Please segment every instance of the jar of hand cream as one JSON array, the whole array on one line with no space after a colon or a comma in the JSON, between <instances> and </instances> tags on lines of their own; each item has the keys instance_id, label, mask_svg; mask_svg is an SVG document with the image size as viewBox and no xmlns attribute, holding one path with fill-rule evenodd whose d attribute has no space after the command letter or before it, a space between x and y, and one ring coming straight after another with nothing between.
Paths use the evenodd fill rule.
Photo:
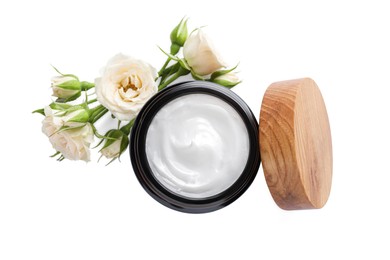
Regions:
<instances>
[{"instance_id":1,"label":"jar of hand cream","mask_svg":"<svg viewBox=\"0 0 390 260\"><path fill-rule=\"evenodd\" d=\"M191 213L203 213L217 210L228 205L242 195L252 182L258 170L260 162L258 135L258 125L254 116L246 103L230 90L210 82L193 81L178 84L167 88L157 94L146 103L138 115L131 132L130 145L130 155L134 171L143 188L157 201L166 206L179 211Z\"/></svg>"}]
</instances>

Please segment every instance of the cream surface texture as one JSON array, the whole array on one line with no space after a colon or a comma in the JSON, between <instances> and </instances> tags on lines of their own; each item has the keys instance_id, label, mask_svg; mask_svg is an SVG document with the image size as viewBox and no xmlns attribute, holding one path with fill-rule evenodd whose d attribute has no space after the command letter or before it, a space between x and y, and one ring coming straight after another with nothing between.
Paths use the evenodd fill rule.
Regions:
<instances>
[{"instance_id":1,"label":"cream surface texture","mask_svg":"<svg viewBox=\"0 0 390 260\"><path fill-rule=\"evenodd\" d=\"M147 159L153 174L160 183L174 194L192 199L200 199L209 197L219 194L231 186L239 177L245 168L249 153L249 142L248 133L243 121L234 108L220 98L206 94L189 94L177 98L167 104L159 110L153 119L147 133L146 140L146 151Z\"/></svg>"}]
</instances>

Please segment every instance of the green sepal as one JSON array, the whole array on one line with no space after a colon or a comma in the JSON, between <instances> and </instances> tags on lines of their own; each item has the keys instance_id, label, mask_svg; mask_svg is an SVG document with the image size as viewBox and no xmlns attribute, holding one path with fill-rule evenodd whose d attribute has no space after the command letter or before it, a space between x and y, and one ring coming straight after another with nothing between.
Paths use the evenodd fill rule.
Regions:
<instances>
[{"instance_id":1,"label":"green sepal","mask_svg":"<svg viewBox=\"0 0 390 260\"><path fill-rule=\"evenodd\" d=\"M81 90L86 91L94 87L96 86L94 85L96 84L85 81L82 81L81 83L80 81L81 86Z\"/></svg>"},{"instance_id":2,"label":"green sepal","mask_svg":"<svg viewBox=\"0 0 390 260\"><path fill-rule=\"evenodd\" d=\"M58 87L63 88L61 89L74 90L81 90L81 85L80 81L75 79L76 80L69 80L62 83L58 85L55 85Z\"/></svg>"},{"instance_id":3,"label":"green sepal","mask_svg":"<svg viewBox=\"0 0 390 260\"><path fill-rule=\"evenodd\" d=\"M98 145L97 143L94 147L91 148L94 149L100 146L105 139L103 138L101 138L99 142L98 141Z\"/></svg>"},{"instance_id":4,"label":"green sepal","mask_svg":"<svg viewBox=\"0 0 390 260\"><path fill-rule=\"evenodd\" d=\"M237 65L230 69L220 70L217 71L211 74L210 79L210 81L212 81L216 78L229 73L236 69L238 67L239 63Z\"/></svg>"},{"instance_id":5,"label":"green sepal","mask_svg":"<svg viewBox=\"0 0 390 260\"><path fill-rule=\"evenodd\" d=\"M179 44L173 43L172 43L170 47L170 54L172 55L176 55L179 51L181 47L182 46L177 45Z\"/></svg>"},{"instance_id":6,"label":"green sepal","mask_svg":"<svg viewBox=\"0 0 390 260\"><path fill-rule=\"evenodd\" d=\"M56 110L66 110L70 108L71 106L72 108L72 105L64 103L61 103L53 102L49 105L51 109Z\"/></svg>"},{"instance_id":7,"label":"green sepal","mask_svg":"<svg viewBox=\"0 0 390 260\"><path fill-rule=\"evenodd\" d=\"M129 144L129 140L127 136L123 136L122 139L120 149L120 151L117 157L112 158L106 165L107 166L109 165L117 159L120 161L120 157L127 148Z\"/></svg>"},{"instance_id":8,"label":"green sepal","mask_svg":"<svg viewBox=\"0 0 390 260\"><path fill-rule=\"evenodd\" d=\"M127 148L129 144L129 140L128 135L125 134L122 130L133 122L133 120L129 122L129 124L121 128L121 130L116 129L112 129L107 132L105 136L106 141L102 148L98 151L100 152L111 145L115 142L119 140L120 140L120 148L118 156L112 159L106 166L110 164L117 159L119 159L121 155ZM103 139L99 142L99 146L101 143L104 139Z\"/></svg>"},{"instance_id":9,"label":"green sepal","mask_svg":"<svg viewBox=\"0 0 390 260\"><path fill-rule=\"evenodd\" d=\"M191 71L191 68L188 64L184 59L179 59L178 61L181 67L187 70L188 72Z\"/></svg>"},{"instance_id":10,"label":"green sepal","mask_svg":"<svg viewBox=\"0 0 390 260\"><path fill-rule=\"evenodd\" d=\"M126 151L127 148L129 144L129 140L128 136L123 136L121 142L120 148L120 152L118 156L118 158L122 155L124 151Z\"/></svg>"},{"instance_id":11,"label":"green sepal","mask_svg":"<svg viewBox=\"0 0 390 260\"><path fill-rule=\"evenodd\" d=\"M203 81L206 79L201 76L197 74L192 70L191 69L191 74L194 79L199 81Z\"/></svg>"},{"instance_id":12,"label":"green sepal","mask_svg":"<svg viewBox=\"0 0 390 260\"><path fill-rule=\"evenodd\" d=\"M171 42L179 46L179 48L184 45L185 41L187 40L188 34L187 24L188 18L186 20L186 17L183 17L180 22L172 31L170 35ZM176 51L175 55L177 53Z\"/></svg>"},{"instance_id":13,"label":"green sepal","mask_svg":"<svg viewBox=\"0 0 390 260\"><path fill-rule=\"evenodd\" d=\"M115 129L116 130L111 130L106 133L106 137L109 137L105 140L107 140L103 147L101 148L99 152L103 149L109 146L119 139L123 137L125 135L122 132L122 131Z\"/></svg>"},{"instance_id":14,"label":"green sepal","mask_svg":"<svg viewBox=\"0 0 390 260\"><path fill-rule=\"evenodd\" d=\"M158 46L159 49L167 56L171 59L175 61L179 61L180 59L177 57L166 52L160 47Z\"/></svg>"},{"instance_id":15,"label":"green sepal","mask_svg":"<svg viewBox=\"0 0 390 260\"><path fill-rule=\"evenodd\" d=\"M75 126L71 126L65 125L60 128L56 133L59 133L65 131L78 129L82 128L86 126L86 124L82 124L82 125Z\"/></svg>"},{"instance_id":16,"label":"green sepal","mask_svg":"<svg viewBox=\"0 0 390 260\"><path fill-rule=\"evenodd\" d=\"M66 98L57 98L55 102L60 103L65 103L76 100L78 98L81 96L81 92L77 92L76 94L70 97Z\"/></svg>"},{"instance_id":17,"label":"green sepal","mask_svg":"<svg viewBox=\"0 0 390 260\"><path fill-rule=\"evenodd\" d=\"M87 124L83 124L79 126L69 126L65 125L63 126L58 130L48 137L54 136L52 135L57 134L65 131L79 129L85 126Z\"/></svg>"},{"instance_id":18,"label":"green sepal","mask_svg":"<svg viewBox=\"0 0 390 260\"><path fill-rule=\"evenodd\" d=\"M129 123L120 128L120 131L123 132L124 135L128 136L130 133L132 126L133 126L136 119L137 118L133 118Z\"/></svg>"},{"instance_id":19,"label":"green sepal","mask_svg":"<svg viewBox=\"0 0 390 260\"><path fill-rule=\"evenodd\" d=\"M88 109L87 105L84 103L83 103L76 105L72 106L67 109L67 113L69 113L79 110L83 109L86 110Z\"/></svg>"},{"instance_id":20,"label":"green sepal","mask_svg":"<svg viewBox=\"0 0 390 260\"><path fill-rule=\"evenodd\" d=\"M37 109L31 112L34 113L38 113L43 115L44 117L45 115L44 110L42 107L41 109Z\"/></svg>"},{"instance_id":21,"label":"green sepal","mask_svg":"<svg viewBox=\"0 0 390 260\"><path fill-rule=\"evenodd\" d=\"M85 123L89 121L89 114L87 110L83 109L82 109L83 111L79 113L75 116L68 120L68 122L72 122Z\"/></svg>"},{"instance_id":22,"label":"green sepal","mask_svg":"<svg viewBox=\"0 0 390 260\"><path fill-rule=\"evenodd\" d=\"M117 139L109 137L110 133L113 131L115 131L115 129L112 129L107 132L104 136L97 133L96 128L92 128L94 129L94 132L96 136L97 137L101 139L97 145L93 147L93 149L96 148L101 145L103 141L111 139L115 141Z\"/></svg>"},{"instance_id":23,"label":"green sepal","mask_svg":"<svg viewBox=\"0 0 390 260\"><path fill-rule=\"evenodd\" d=\"M115 157L111 159L105 166L108 166L109 165L117 159L119 158ZM100 160L100 159L103 155L99 158L99 162Z\"/></svg>"},{"instance_id":24,"label":"green sepal","mask_svg":"<svg viewBox=\"0 0 390 260\"><path fill-rule=\"evenodd\" d=\"M52 155L49 157L53 158L62 153L58 152L60 151L55 151L57 152Z\"/></svg>"},{"instance_id":25,"label":"green sepal","mask_svg":"<svg viewBox=\"0 0 390 260\"><path fill-rule=\"evenodd\" d=\"M52 65L51 65L54 70L61 75L65 77L66 76L72 77L76 79L77 80L79 80L79 78L73 74L64 74L60 72L57 68Z\"/></svg>"},{"instance_id":26,"label":"green sepal","mask_svg":"<svg viewBox=\"0 0 390 260\"><path fill-rule=\"evenodd\" d=\"M110 139L109 137L99 134L96 128L92 123L91 126L93 130L94 134L97 138L105 140L106 139ZM98 145L93 148L96 148L98 146L100 145Z\"/></svg>"},{"instance_id":27,"label":"green sepal","mask_svg":"<svg viewBox=\"0 0 390 260\"><path fill-rule=\"evenodd\" d=\"M233 82L228 81L224 80L222 80L214 79L216 80L212 81L213 82L220 85L228 88L232 88L237 85L241 83L243 81Z\"/></svg>"}]
</instances>

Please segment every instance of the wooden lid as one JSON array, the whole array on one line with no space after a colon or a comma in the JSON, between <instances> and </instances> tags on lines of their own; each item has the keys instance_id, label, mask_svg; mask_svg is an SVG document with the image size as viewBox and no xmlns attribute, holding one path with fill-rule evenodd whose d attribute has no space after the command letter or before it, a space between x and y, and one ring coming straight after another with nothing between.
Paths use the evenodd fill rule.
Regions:
<instances>
[{"instance_id":1,"label":"wooden lid","mask_svg":"<svg viewBox=\"0 0 390 260\"><path fill-rule=\"evenodd\" d=\"M265 177L272 196L280 208L289 210L302 209L317 209L323 207L328 199L331 187L332 173L332 148L330 128L325 105L320 90L314 81L308 78L273 83L267 89L263 99L260 115L259 138L261 155Z\"/></svg>"}]
</instances>

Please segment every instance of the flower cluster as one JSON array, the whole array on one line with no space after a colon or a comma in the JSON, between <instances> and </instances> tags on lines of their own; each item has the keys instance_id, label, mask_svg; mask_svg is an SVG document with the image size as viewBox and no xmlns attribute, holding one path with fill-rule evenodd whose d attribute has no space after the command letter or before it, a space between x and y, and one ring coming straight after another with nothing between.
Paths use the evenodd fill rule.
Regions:
<instances>
[{"instance_id":1,"label":"flower cluster","mask_svg":"<svg viewBox=\"0 0 390 260\"><path fill-rule=\"evenodd\" d=\"M94 82L80 81L78 77L72 74L64 74L55 69L59 75L52 78L52 95L56 100L44 108L32 112L44 115L42 123L42 131L48 138L56 152L52 157L57 157L60 162L64 159L90 161L90 147L95 137L100 139L96 147L101 147L99 152L111 162L119 158L129 145L129 134L139 111L152 96L172 83L180 77L191 74L194 80L212 81L230 89L241 82L234 71L237 66L229 69L216 50L209 38L201 28L196 29L188 33L187 23L188 19L183 18L170 34L171 45L169 53L162 50L167 57L166 62L158 72L150 64L130 56L119 54L110 59L104 68L100 77L96 78ZM95 123L108 112L118 121L117 128L109 130L104 134L99 133Z\"/></svg>"}]
</instances>

